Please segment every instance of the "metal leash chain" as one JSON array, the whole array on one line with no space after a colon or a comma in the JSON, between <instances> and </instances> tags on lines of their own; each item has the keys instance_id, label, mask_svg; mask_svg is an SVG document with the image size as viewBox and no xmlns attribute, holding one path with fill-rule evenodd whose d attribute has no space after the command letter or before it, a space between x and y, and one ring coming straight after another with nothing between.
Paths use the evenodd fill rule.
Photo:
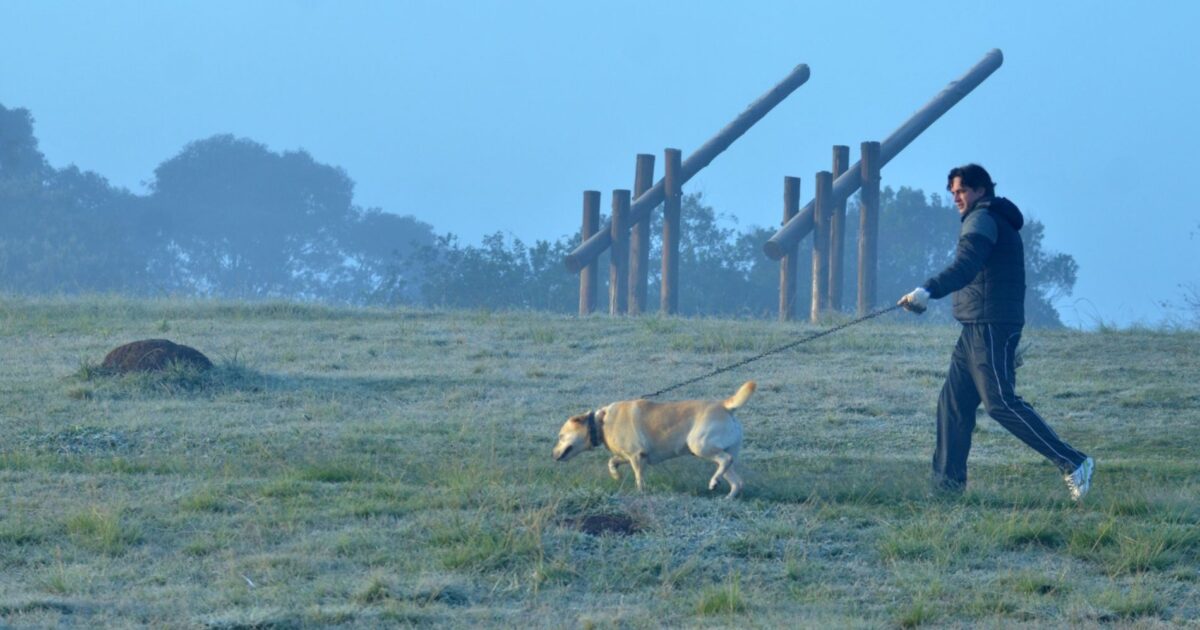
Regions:
<instances>
[{"instance_id":1,"label":"metal leash chain","mask_svg":"<svg viewBox=\"0 0 1200 630\"><path fill-rule=\"evenodd\" d=\"M816 339L896 310L902 308L899 304L878 310L858 318L810 335L801 339L748 358L705 374L659 390L655 392L641 396L641 399L651 398L702 380L737 368L770 355L790 349L796 346Z\"/></svg>"}]
</instances>

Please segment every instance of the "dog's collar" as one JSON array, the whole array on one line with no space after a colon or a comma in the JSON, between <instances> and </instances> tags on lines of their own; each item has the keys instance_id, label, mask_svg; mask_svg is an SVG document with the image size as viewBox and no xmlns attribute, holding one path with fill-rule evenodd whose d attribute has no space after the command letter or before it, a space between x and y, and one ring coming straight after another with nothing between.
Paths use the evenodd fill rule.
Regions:
<instances>
[{"instance_id":1,"label":"dog's collar","mask_svg":"<svg viewBox=\"0 0 1200 630\"><path fill-rule=\"evenodd\" d=\"M597 447L603 444L602 427L597 424L595 411L590 411L587 416L587 423L589 442L591 447Z\"/></svg>"}]
</instances>

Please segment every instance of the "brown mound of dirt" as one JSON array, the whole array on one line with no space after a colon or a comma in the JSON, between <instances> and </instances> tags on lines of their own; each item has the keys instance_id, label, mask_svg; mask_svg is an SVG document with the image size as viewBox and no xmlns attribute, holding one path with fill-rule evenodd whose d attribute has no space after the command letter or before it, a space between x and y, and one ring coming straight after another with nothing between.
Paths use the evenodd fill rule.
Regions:
<instances>
[{"instance_id":1,"label":"brown mound of dirt","mask_svg":"<svg viewBox=\"0 0 1200 630\"><path fill-rule=\"evenodd\" d=\"M606 534L629 535L638 532L639 528L632 518L624 515L604 514L595 514L586 516L580 519L577 526L579 530L590 535L597 536Z\"/></svg>"},{"instance_id":2,"label":"brown mound of dirt","mask_svg":"<svg viewBox=\"0 0 1200 630\"><path fill-rule=\"evenodd\" d=\"M213 368L212 362L203 354L197 350L188 346L177 344L165 339L148 339L129 343L116 348L109 352L104 359L101 368L112 372L121 373L136 371L154 371L163 369L173 362L189 364L201 370Z\"/></svg>"}]
</instances>

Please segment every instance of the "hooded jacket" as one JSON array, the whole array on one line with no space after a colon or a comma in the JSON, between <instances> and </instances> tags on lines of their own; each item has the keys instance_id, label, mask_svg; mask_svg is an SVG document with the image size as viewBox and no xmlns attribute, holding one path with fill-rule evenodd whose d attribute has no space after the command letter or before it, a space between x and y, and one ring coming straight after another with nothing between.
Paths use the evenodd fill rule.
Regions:
<instances>
[{"instance_id":1,"label":"hooded jacket","mask_svg":"<svg viewBox=\"0 0 1200 630\"><path fill-rule=\"evenodd\" d=\"M1023 244L1019 231L1025 220L1015 204L1002 197L986 197L977 201L963 217L954 260L947 268L928 280L923 286L935 300L953 292L953 316L962 323L997 323L1024 324L1025 273Z\"/></svg>"}]
</instances>

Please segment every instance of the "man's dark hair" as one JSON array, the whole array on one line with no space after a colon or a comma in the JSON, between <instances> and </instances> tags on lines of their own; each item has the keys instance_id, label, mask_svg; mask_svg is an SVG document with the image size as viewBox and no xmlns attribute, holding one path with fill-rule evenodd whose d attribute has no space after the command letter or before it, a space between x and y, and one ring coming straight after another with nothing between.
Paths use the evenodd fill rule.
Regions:
<instances>
[{"instance_id":1,"label":"man's dark hair","mask_svg":"<svg viewBox=\"0 0 1200 630\"><path fill-rule=\"evenodd\" d=\"M974 189L985 188L985 195L990 197L995 195L995 184L988 173L982 166L973 163L962 166L953 168L949 173L947 180L947 190L950 190L955 177L961 177L962 183L965 187Z\"/></svg>"}]
</instances>

